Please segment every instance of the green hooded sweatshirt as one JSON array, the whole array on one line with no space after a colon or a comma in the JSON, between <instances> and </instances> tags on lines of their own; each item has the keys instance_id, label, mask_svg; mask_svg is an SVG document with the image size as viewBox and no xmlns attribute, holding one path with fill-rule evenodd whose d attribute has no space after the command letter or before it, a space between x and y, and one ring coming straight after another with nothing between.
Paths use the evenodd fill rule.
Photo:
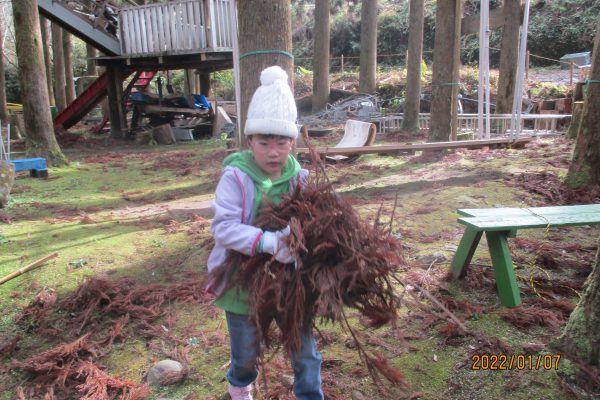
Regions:
<instances>
[{"instance_id":1,"label":"green hooded sweatshirt","mask_svg":"<svg viewBox=\"0 0 600 400\"><path fill-rule=\"evenodd\" d=\"M281 176L273 182L254 161L253 153L249 150L244 151L232 154L224 160L224 166L228 166L237 167L248 175L252 180L254 184L254 199L252 213L252 219L256 218L264 204L263 199L267 198L270 202L277 203L281 201L283 196L289 193L289 182L293 178L300 172L300 165L293 155L290 154L283 168ZM215 301L215 305L227 311L239 314L248 314L249 310L247 300L247 292L237 287L228 290Z\"/></svg>"}]
</instances>

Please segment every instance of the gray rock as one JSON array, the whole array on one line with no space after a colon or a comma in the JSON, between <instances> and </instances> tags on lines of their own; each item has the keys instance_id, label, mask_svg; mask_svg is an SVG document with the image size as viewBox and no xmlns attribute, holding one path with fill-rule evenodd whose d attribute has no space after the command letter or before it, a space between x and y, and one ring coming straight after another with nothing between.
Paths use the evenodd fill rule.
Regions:
<instances>
[{"instance_id":1,"label":"gray rock","mask_svg":"<svg viewBox=\"0 0 600 400\"><path fill-rule=\"evenodd\" d=\"M356 390L352 392L351 397L352 400L365 400L367 399L365 395L361 392L357 390Z\"/></svg>"},{"instance_id":2,"label":"gray rock","mask_svg":"<svg viewBox=\"0 0 600 400\"><path fill-rule=\"evenodd\" d=\"M15 168L13 164L5 161L0 160L0 208L3 208L8 202L10 192L14 183L15 175Z\"/></svg>"},{"instance_id":3,"label":"gray rock","mask_svg":"<svg viewBox=\"0 0 600 400\"><path fill-rule=\"evenodd\" d=\"M426 269L428 268L433 264L437 264L442 262L446 260L446 258L444 254L440 252L436 252L432 254L423 255L416 258L422 268Z\"/></svg>"},{"instance_id":4,"label":"gray rock","mask_svg":"<svg viewBox=\"0 0 600 400\"><path fill-rule=\"evenodd\" d=\"M148 384L162 386L175 383L183 379L188 373L181 363L169 359L165 359L153 365L148 372L146 379Z\"/></svg>"}]
</instances>

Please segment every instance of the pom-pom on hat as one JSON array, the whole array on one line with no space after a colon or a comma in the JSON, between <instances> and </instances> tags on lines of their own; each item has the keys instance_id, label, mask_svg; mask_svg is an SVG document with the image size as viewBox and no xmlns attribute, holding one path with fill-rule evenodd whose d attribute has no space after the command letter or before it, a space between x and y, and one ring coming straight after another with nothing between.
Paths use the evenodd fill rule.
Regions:
<instances>
[{"instance_id":1,"label":"pom-pom on hat","mask_svg":"<svg viewBox=\"0 0 600 400\"><path fill-rule=\"evenodd\" d=\"M249 105L244 132L246 136L257 134L268 134L279 135L289 137L296 139L298 135L298 129L296 124L297 114L297 110L294 98L290 87L288 83L288 75L280 66L272 66L262 70L260 78L261 86L256 89Z\"/></svg>"}]
</instances>

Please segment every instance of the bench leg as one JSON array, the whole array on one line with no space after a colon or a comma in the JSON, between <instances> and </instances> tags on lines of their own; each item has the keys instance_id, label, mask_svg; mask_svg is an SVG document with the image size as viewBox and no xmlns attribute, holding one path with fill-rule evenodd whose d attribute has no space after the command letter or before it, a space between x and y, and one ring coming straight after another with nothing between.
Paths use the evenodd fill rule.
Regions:
<instances>
[{"instance_id":1,"label":"bench leg","mask_svg":"<svg viewBox=\"0 0 600 400\"><path fill-rule=\"evenodd\" d=\"M486 232L486 235L495 274L497 288L502 305L506 307L514 307L521 304L521 299L507 240L508 232Z\"/></svg>"},{"instance_id":2,"label":"bench leg","mask_svg":"<svg viewBox=\"0 0 600 400\"><path fill-rule=\"evenodd\" d=\"M482 231L476 231L468 227L467 227L462 237L459 245L452 262L451 267L451 275L454 280L466 276L467 268L478 245L482 235Z\"/></svg>"}]
</instances>

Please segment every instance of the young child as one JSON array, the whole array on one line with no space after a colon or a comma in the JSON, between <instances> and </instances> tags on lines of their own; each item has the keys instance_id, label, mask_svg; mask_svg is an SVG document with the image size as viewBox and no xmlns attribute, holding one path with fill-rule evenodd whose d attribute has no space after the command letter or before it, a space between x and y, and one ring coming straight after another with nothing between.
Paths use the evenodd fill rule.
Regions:
<instances>
[{"instance_id":1,"label":"young child","mask_svg":"<svg viewBox=\"0 0 600 400\"><path fill-rule=\"evenodd\" d=\"M252 225L266 199L276 203L298 185L306 181L308 174L290 153L298 133L296 123L297 111L286 72L278 66L272 66L262 71L260 79L261 85L255 92L250 103L244 132L247 138L250 149L228 156L224 161L225 168L217 187L213 206L215 214L211 229L216 243L208 261L209 272L222 265L230 249L250 256L259 253L269 253L282 263L286 264L295 262L282 239L290 234L289 227L276 232L264 231ZM218 297L214 304L225 310L230 339L231 364L227 375L232 400L252 400L252 383L257 377L257 357L259 350L255 326L250 322L246 292L235 287L223 293L224 283L210 288ZM316 343L310 326L303 329L301 350L291 355L294 378L293 392L299 400L323 399L320 374L321 356L316 347Z\"/></svg>"}]
</instances>

